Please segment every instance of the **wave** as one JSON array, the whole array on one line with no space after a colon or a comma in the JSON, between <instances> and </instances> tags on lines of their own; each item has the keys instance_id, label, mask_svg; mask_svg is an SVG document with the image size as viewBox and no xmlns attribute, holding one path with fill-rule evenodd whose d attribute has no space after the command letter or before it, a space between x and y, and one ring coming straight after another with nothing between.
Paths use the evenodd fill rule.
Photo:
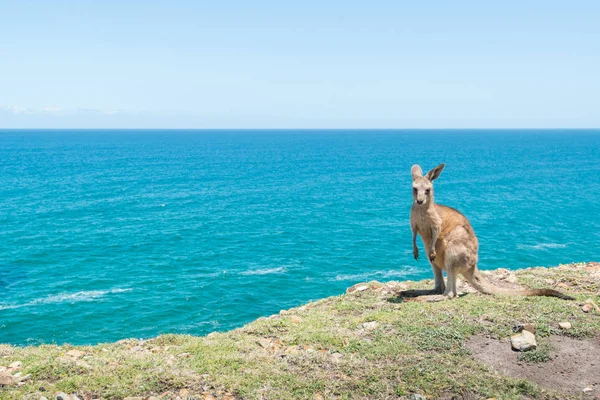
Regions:
<instances>
[{"instance_id":1,"label":"wave","mask_svg":"<svg viewBox=\"0 0 600 400\"><path fill-rule=\"evenodd\" d=\"M12 304L0 305L0 310L8 309L12 309L47 304L54 304L66 302L72 303L90 301L100 298L108 294L112 294L123 293L132 291L132 288L114 288L116 289L106 290L82 291L74 293L62 293L48 296L43 298L35 299L26 303L20 304Z\"/></svg>"},{"instance_id":2,"label":"wave","mask_svg":"<svg viewBox=\"0 0 600 400\"><path fill-rule=\"evenodd\" d=\"M342 274L338 275L333 278L329 279L329 281L364 281L376 278L380 279L401 278L405 278L405 277L415 273L415 269L411 267L406 268L408 269L400 270L389 270L368 272L357 274Z\"/></svg>"},{"instance_id":3,"label":"wave","mask_svg":"<svg viewBox=\"0 0 600 400\"><path fill-rule=\"evenodd\" d=\"M557 248L565 248L569 245L567 244L553 243L538 243L540 244L530 245L526 245L518 244L517 247L519 249L528 249L539 250Z\"/></svg>"},{"instance_id":4,"label":"wave","mask_svg":"<svg viewBox=\"0 0 600 400\"><path fill-rule=\"evenodd\" d=\"M239 272L239 275L245 275L243 276L254 275L258 275L275 274L279 274L287 272L287 269L284 267L277 267L275 268L265 268L263 269L251 270Z\"/></svg>"}]
</instances>

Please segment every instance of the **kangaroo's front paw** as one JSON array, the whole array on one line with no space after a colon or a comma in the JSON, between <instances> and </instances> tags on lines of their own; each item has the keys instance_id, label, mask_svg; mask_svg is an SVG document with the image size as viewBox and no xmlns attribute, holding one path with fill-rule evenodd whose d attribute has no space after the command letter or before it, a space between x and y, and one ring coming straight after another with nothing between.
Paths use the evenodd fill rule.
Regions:
<instances>
[{"instance_id":1,"label":"kangaroo's front paw","mask_svg":"<svg viewBox=\"0 0 600 400\"><path fill-rule=\"evenodd\" d=\"M419 259L419 252L417 248L414 248L413 251L414 259L417 260Z\"/></svg>"},{"instance_id":2,"label":"kangaroo's front paw","mask_svg":"<svg viewBox=\"0 0 600 400\"><path fill-rule=\"evenodd\" d=\"M432 262L434 262L436 258L437 253L436 255L435 249L429 253L429 260Z\"/></svg>"}]
</instances>

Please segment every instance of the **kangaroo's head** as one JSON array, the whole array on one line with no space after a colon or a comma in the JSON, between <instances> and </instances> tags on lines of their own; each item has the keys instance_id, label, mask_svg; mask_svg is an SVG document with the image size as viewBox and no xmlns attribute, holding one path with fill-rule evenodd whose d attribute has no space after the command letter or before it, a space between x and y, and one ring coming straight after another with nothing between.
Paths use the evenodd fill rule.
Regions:
<instances>
[{"instance_id":1,"label":"kangaroo's head","mask_svg":"<svg viewBox=\"0 0 600 400\"><path fill-rule=\"evenodd\" d=\"M441 164L430 171L423 177L421 166L414 164L411 169L412 177L413 181L412 186L412 194L415 205L427 205L433 202L433 180L437 179L440 175L446 164Z\"/></svg>"}]
</instances>

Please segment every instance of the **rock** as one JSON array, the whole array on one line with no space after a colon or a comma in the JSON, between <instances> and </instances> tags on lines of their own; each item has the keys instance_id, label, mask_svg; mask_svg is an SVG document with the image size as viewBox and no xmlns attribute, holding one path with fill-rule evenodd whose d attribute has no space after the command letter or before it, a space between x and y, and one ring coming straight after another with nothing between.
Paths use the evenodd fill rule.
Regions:
<instances>
[{"instance_id":1,"label":"rock","mask_svg":"<svg viewBox=\"0 0 600 400\"><path fill-rule=\"evenodd\" d=\"M373 330L378 326L378 322L374 321L370 321L372 322L366 322L362 324L363 328L367 330Z\"/></svg>"},{"instance_id":2,"label":"rock","mask_svg":"<svg viewBox=\"0 0 600 400\"><path fill-rule=\"evenodd\" d=\"M84 354L85 353L79 350L71 350L66 353L66 354L71 357L76 358L82 357Z\"/></svg>"},{"instance_id":3,"label":"rock","mask_svg":"<svg viewBox=\"0 0 600 400\"><path fill-rule=\"evenodd\" d=\"M270 346L272 341L270 339L262 338L260 339L258 339L256 343L260 345L262 347L266 349L268 349Z\"/></svg>"},{"instance_id":4,"label":"rock","mask_svg":"<svg viewBox=\"0 0 600 400\"><path fill-rule=\"evenodd\" d=\"M584 393L588 393L593 391L593 388L588 386L589 387L587 387L582 390Z\"/></svg>"},{"instance_id":5,"label":"rock","mask_svg":"<svg viewBox=\"0 0 600 400\"><path fill-rule=\"evenodd\" d=\"M585 303L581 308L583 312L588 313L593 309L593 306L589 303Z\"/></svg>"},{"instance_id":6,"label":"rock","mask_svg":"<svg viewBox=\"0 0 600 400\"><path fill-rule=\"evenodd\" d=\"M343 354L336 352L330 355L330 359L335 362L339 362L344 356Z\"/></svg>"},{"instance_id":7,"label":"rock","mask_svg":"<svg viewBox=\"0 0 600 400\"><path fill-rule=\"evenodd\" d=\"M596 312L600 313L600 307L590 298L588 298L585 303L590 306L591 306L590 310L592 308L596 310Z\"/></svg>"},{"instance_id":8,"label":"rock","mask_svg":"<svg viewBox=\"0 0 600 400\"><path fill-rule=\"evenodd\" d=\"M358 284L351 287L346 290L346 293L359 292L361 292L369 289L369 286L364 284Z\"/></svg>"},{"instance_id":9,"label":"rock","mask_svg":"<svg viewBox=\"0 0 600 400\"><path fill-rule=\"evenodd\" d=\"M516 335L511 336L511 344L513 349L517 351L526 351L537 348L536 340L534 334L527 330L523 330L522 332Z\"/></svg>"},{"instance_id":10,"label":"rock","mask_svg":"<svg viewBox=\"0 0 600 400\"><path fill-rule=\"evenodd\" d=\"M0 387L5 387L14 386L16 383L11 376L7 375L0 375Z\"/></svg>"},{"instance_id":11,"label":"rock","mask_svg":"<svg viewBox=\"0 0 600 400\"><path fill-rule=\"evenodd\" d=\"M217 336L219 334L216 332L212 332L208 334L207 337L208 338L213 338Z\"/></svg>"},{"instance_id":12,"label":"rock","mask_svg":"<svg viewBox=\"0 0 600 400\"><path fill-rule=\"evenodd\" d=\"M280 310L279 314L281 315L285 315L290 314L290 311L286 310L282 310L284 309Z\"/></svg>"},{"instance_id":13,"label":"rock","mask_svg":"<svg viewBox=\"0 0 600 400\"><path fill-rule=\"evenodd\" d=\"M570 322L560 322L559 325L560 328L564 330L568 330L572 328L572 326Z\"/></svg>"},{"instance_id":14,"label":"rock","mask_svg":"<svg viewBox=\"0 0 600 400\"><path fill-rule=\"evenodd\" d=\"M21 368L22 364L20 361L17 361L12 363L7 367L10 369L16 370Z\"/></svg>"},{"instance_id":15,"label":"rock","mask_svg":"<svg viewBox=\"0 0 600 400\"><path fill-rule=\"evenodd\" d=\"M56 396L56 400L70 400L70 396L67 394L63 392L59 392Z\"/></svg>"},{"instance_id":16,"label":"rock","mask_svg":"<svg viewBox=\"0 0 600 400\"><path fill-rule=\"evenodd\" d=\"M314 400L324 400L324 398L322 394L320 393L316 393L314 396Z\"/></svg>"},{"instance_id":17,"label":"rock","mask_svg":"<svg viewBox=\"0 0 600 400\"><path fill-rule=\"evenodd\" d=\"M382 294L390 293L394 293L401 290L405 290L408 289L408 285L406 283L402 282L402 283L394 281L393 281L386 283L384 287L383 286Z\"/></svg>"},{"instance_id":18,"label":"rock","mask_svg":"<svg viewBox=\"0 0 600 400\"><path fill-rule=\"evenodd\" d=\"M426 400L426 397L420 394L412 394L410 398L410 400Z\"/></svg>"},{"instance_id":19,"label":"rock","mask_svg":"<svg viewBox=\"0 0 600 400\"><path fill-rule=\"evenodd\" d=\"M25 382L31 379L31 374L26 374L28 375L16 377L16 380L13 376L13 378L17 383Z\"/></svg>"},{"instance_id":20,"label":"rock","mask_svg":"<svg viewBox=\"0 0 600 400\"><path fill-rule=\"evenodd\" d=\"M185 388L181 388L183 389L180 389L179 394L180 397L185 398L189 396L189 390Z\"/></svg>"},{"instance_id":21,"label":"rock","mask_svg":"<svg viewBox=\"0 0 600 400\"><path fill-rule=\"evenodd\" d=\"M291 322L294 323L300 323L302 322L302 318L301 318L297 316L292 316L290 319Z\"/></svg>"}]
</instances>

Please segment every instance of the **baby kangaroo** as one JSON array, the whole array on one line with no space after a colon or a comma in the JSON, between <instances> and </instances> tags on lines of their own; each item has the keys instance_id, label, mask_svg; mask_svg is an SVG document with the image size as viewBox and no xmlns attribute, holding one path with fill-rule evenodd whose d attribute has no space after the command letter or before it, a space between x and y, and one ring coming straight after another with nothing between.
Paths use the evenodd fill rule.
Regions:
<instances>
[{"instance_id":1,"label":"baby kangaroo","mask_svg":"<svg viewBox=\"0 0 600 400\"><path fill-rule=\"evenodd\" d=\"M532 296L552 296L572 300L573 298L557 291L552 289L514 290L500 288L489 284L477 268L478 254L478 240L468 219L458 211L452 208L434 203L434 196L433 181L439 177L446 164L442 164L429 171L424 177L420 166L414 165L411 170L413 182L412 187L413 204L411 210L410 219L414 258L418 260L419 254L416 242L417 233L421 236L429 260L433 269L435 281L435 289L427 291L416 291L421 295L414 300L423 301L438 301L457 297L456 284L457 275L461 274L474 288L484 294L498 294ZM444 284L443 269L447 275L447 285Z\"/></svg>"}]
</instances>

